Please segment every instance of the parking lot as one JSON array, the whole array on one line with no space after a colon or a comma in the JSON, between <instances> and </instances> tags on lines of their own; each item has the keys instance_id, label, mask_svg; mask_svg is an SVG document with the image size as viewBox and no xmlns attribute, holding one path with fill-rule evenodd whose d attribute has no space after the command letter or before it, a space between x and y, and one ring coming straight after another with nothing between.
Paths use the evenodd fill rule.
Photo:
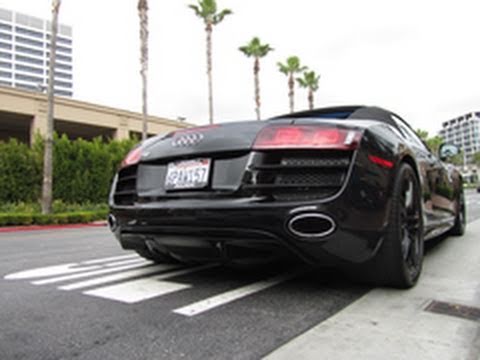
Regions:
<instances>
[{"instance_id":1,"label":"parking lot","mask_svg":"<svg viewBox=\"0 0 480 360\"><path fill-rule=\"evenodd\" d=\"M122 251L106 227L91 228L0 233L1 250L0 255L0 359L142 359L219 358L253 359L265 356L344 309L373 289L351 283L335 272L310 269L296 265L270 267L257 271L236 271L217 266L202 266L192 267L152 264L133 253ZM480 195L470 190L467 194L468 217L469 223L480 218ZM440 248L462 239L448 238L436 244L426 257L434 260Z\"/></svg>"}]
</instances>

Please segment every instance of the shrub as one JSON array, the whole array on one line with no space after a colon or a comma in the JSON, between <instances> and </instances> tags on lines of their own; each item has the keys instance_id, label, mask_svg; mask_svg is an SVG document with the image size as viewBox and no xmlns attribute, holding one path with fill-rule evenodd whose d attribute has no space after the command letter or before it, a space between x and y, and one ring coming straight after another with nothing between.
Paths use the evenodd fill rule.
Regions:
<instances>
[{"instance_id":1,"label":"shrub","mask_svg":"<svg viewBox=\"0 0 480 360\"><path fill-rule=\"evenodd\" d=\"M57 207L57 212L70 203L89 204L107 203L110 185L114 175L120 163L127 153L135 144L135 140L129 140L104 142L99 138L89 141L81 139L71 140L65 135L59 136L55 135L53 153L53 197L55 201L52 207ZM38 135L32 147L19 143L16 139L11 139L7 142L0 142L0 207L4 212L2 203L27 203L31 204L39 201L41 191L43 160L43 139Z\"/></svg>"}]
</instances>

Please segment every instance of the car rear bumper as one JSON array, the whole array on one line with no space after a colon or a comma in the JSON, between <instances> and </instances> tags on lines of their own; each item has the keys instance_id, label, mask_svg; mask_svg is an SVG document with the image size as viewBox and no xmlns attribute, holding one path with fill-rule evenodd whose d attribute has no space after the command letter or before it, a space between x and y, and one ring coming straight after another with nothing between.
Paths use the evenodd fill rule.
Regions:
<instances>
[{"instance_id":1,"label":"car rear bumper","mask_svg":"<svg viewBox=\"0 0 480 360\"><path fill-rule=\"evenodd\" d=\"M336 265L365 262L375 254L381 244L386 222L386 206L364 208L355 206L349 198L348 193L331 201L318 203L312 202L275 204L259 203L252 199L184 200L165 201L143 205L111 207L111 228L124 249L142 249L154 246L158 251L170 254L180 259L201 262L233 261L240 262L256 262L287 254L293 255L307 263L321 265ZM315 231L313 236L305 236L292 229L292 220L299 219L303 220L310 215L314 215L302 223L298 221L297 226L311 226L318 219L327 231L323 232Z\"/></svg>"}]
</instances>

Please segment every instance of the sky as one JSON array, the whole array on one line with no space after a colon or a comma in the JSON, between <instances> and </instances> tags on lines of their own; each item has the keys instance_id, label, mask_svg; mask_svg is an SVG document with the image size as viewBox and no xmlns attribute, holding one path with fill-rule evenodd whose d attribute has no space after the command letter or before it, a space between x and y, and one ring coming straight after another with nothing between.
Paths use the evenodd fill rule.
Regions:
<instances>
[{"instance_id":1,"label":"sky","mask_svg":"<svg viewBox=\"0 0 480 360\"><path fill-rule=\"evenodd\" d=\"M213 30L213 70L215 122L254 119L253 60L244 56L238 49L256 36L273 47L274 51L261 60L260 82L263 118L288 113L287 78L278 71L277 63L292 55L298 56L303 64L321 75L319 91L315 94L315 107L342 105L376 105L396 112L415 128L426 129L432 135L440 129L442 122L472 111L480 111L480 56L478 19L480 7L478 0L341 0L329 1L307 0L217 0L219 9L228 8L235 12ZM80 100L141 112L141 86L139 58L139 26L136 0L62 0L59 22L73 26L74 56L74 98ZM175 119L182 116L190 123L201 125L208 123L208 116L205 37L204 25L187 6L198 0L149 0L150 37L149 98L149 114ZM44 18L50 18L51 0L0 0L0 6ZM308 106L306 90L295 88L295 110L305 110Z\"/></svg>"}]
</instances>

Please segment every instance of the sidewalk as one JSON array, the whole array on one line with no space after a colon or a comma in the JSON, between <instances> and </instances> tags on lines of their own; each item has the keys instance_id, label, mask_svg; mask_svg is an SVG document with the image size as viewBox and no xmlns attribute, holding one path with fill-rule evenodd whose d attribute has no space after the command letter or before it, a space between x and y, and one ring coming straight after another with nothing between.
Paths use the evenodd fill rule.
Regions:
<instances>
[{"instance_id":1,"label":"sidewalk","mask_svg":"<svg viewBox=\"0 0 480 360\"><path fill-rule=\"evenodd\" d=\"M480 220L467 225L467 233L462 237L449 237L430 250L425 259L422 277L415 288L407 291L388 289L374 289L337 314L281 347L265 358L269 360L313 359L332 360L372 359L384 360L417 359L448 360L480 360L480 321L463 319L459 317L428 312L424 310L433 300L480 308Z\"/></svg>"}]
</instances>

